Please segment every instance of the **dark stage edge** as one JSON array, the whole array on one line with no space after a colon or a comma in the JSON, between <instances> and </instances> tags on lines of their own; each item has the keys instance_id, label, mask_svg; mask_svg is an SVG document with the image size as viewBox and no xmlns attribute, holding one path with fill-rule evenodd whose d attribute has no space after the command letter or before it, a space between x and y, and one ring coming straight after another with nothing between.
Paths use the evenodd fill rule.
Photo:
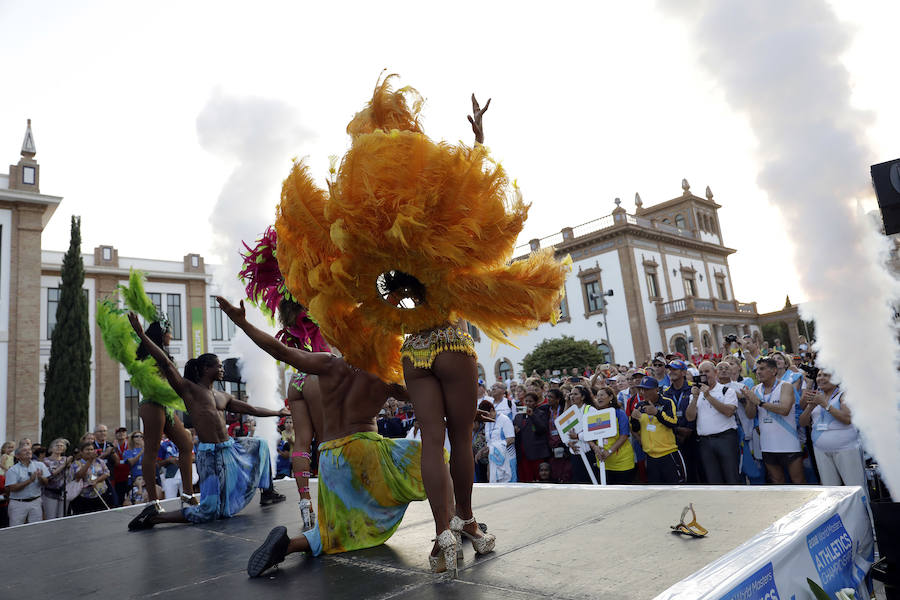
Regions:
<instances>
[{"instance_id":1,"label":"dark stage edge","mask_svg":"<svg viewBox=\"0 0 900 600\"><path fill-rule=\"evenodd\" d=\"M542 486L531 484L499 486L476 484L473 496L476 516L498 537L496 551L479 558L467 541L458 581L429 573L426 556L434 534L428 502L412 503L398 532L382 547L317 558L296 554L258 580L246 576L247 558L275 525L287 525L291 537L298 533L297 491L292 480L282 480L276 486L289 500L266 508L255 501L237 517L204 525L161 525L149 531L127 532L127 522L140 511L140 506L0 530L0 545L4 550L0 578L0 598L203 598L257 600L272 598L323 599L440 599L651 598L733 549L818 495L822 487L741 487L737 488ZM708 538L697 540L671 535L668 526L677 523L683 506L693 501L700 523L710 530ZM168 500L166 510L177 510L178 502Z\"/></svg>"}]
</instances>

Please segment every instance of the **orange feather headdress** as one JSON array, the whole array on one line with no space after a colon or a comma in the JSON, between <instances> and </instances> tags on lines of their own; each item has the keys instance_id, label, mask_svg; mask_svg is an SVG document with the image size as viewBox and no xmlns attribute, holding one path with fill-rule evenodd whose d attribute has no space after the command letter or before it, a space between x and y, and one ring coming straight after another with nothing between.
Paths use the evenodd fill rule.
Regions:
<instances>
[{"instance_id":1,"label":"orange feather headdress","mask_svg":"<svg viewBox=\"0 0 900 600\"><path fill-rule=\"evenodd\" d=\"M540 322L555 321L571 261L556 261L550 248L510 264L515 241L524 224L528 208L500 165L491 160L484 146L469 147L432 141L423 133L417 118L423 100L413 88L390 89L391 75L378 83L371 101L347 126L353 142L325 191L314 184L306 166L296 162L283 185L276 223L279 265L290 293L304 300L326 339L342 351L347 362L393 382L402 382L400 351L403 336L464 317L497 342L510 343L507 336L534 328ZM398 308L384 300L376 284L380 274L396 270L414 276L425 287L425 298L413 309Z\"/></svg>"}]
</instances>

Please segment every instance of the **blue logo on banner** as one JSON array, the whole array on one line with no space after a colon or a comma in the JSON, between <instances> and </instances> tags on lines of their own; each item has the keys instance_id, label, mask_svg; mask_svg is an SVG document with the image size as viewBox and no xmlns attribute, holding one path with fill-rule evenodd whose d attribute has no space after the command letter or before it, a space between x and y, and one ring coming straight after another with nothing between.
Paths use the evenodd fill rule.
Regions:
<instances>
[{"instance_id":1,"label":"blue logo on banner","mask_svg":"<svg viewBox=\"0 0 900 600\"><path fill-rule=\"evenodd\" d=\"M819 575L822 588L832 597L842 588L855 588L858 582L853 579L853 541L844 527L840 515L836 514L807 536L807 545L813 562Z\"/></svg>"},{"instance_id":2,"label":"blue logo on banner","mask_svg":"<svg viewBox=\"0 0 900 600\"><path fill-rule=\"evenodd\" d=\"M722 596L721 600L781 600L776 586L772 562L765 565Z\"/></svg>"}]
</instances>

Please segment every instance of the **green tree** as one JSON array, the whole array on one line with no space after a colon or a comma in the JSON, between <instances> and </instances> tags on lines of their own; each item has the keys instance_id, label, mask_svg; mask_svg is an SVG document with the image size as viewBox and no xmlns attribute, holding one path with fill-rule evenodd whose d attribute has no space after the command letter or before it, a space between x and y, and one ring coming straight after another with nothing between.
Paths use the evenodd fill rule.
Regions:
<instances>
[{"instance_id":1,"label":"green tree","mask_svg":"<svg viewBox=\"0 0 900 600\"><path fill-rule=\"evenodd\" d=\"M564 336L560 338L548 339L541 342L532 352L525 356L521 362L525 373L530 374L534 370L541 374L545 369L555 370L570 369L575 367L580 370L587 366L592 368L604 361L603 353L592 343L586 340L576 340L570 336Z\"/></svg>"},{"instance_id":2,"label":"green tree","mask_svg":"<svg viewBox=\"0 0 900 600\"><path fill-rule=\"evenodd\" d=\"M49 362L47 366L44 395L44 417L42 423L43 444L47 445L54 439L59 437L66 438L74 445L87 430L89 403L91 347L87 299L83 290L84 278L84 269L81 252L80 217L73 216L71 223L71 236L69 248L64 258L61 271L61 284L56 315L56 323L51 336L52 345Z\"/></svg>"},{"instance_id":3,"label":"green tree","mask_svg":"<svg viewBox=\"0 0 900 600\"><path fill-rule=\"evenodd\" d=\"M777 322L765 324L761 327L764 340L769 343L770 348L774 349L775 343L775 338L780 339L785 346L787 352L792 353L794 350L791 343L787 324L783 321L777 321Z\"/></svg>"}]
</instances>

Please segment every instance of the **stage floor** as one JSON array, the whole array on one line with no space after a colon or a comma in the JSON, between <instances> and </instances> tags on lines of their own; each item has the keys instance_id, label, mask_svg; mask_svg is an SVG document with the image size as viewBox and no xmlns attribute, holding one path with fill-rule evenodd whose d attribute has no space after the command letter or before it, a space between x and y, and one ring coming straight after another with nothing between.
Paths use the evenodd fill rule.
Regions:
<instances>
[{"instance_id":1,"label":"stage floor","mask_svg":"<svg viewBox=\"0 0 900 600\"><path fill-rule=\"evenodd\" d=\"M383 546L351 553L314 558L296 554L258 580L246 576L247 558L275 525L287 525L291 537L298 532L297 492L291 479L275 484L289 500L275 506L261 507L255 501L239 516L205 525L160 525L149 531L127 532L127 522L141 509L133 507L0 530L0 545L4 550L0 580L0 598L201 598L234 599L301 598L491 599L572 598L651 598L743 543L823 491L821 487L742 487L738 488L543 486L532 484L502 486L476 485L473 497L476 515L498 538L496 551L480 558L465 541L459 580L451 581L428 573L427 555L434 533L427 502L412 503L398 532ZM682 508L693 501L700 523L711 532L704 540L671 535L669 526L678 522ZM177 501L164 502L166 510L177 510Z\"/></svg>"}]
</instances>

